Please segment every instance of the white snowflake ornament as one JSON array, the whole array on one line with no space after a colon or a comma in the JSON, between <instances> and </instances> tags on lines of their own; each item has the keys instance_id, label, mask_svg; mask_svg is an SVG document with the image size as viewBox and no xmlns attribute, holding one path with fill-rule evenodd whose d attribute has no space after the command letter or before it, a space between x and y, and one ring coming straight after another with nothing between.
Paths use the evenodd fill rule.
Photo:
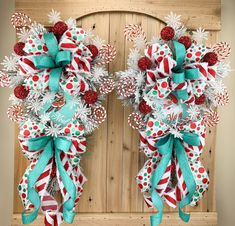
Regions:
<instances>
[{"instance_id":1,"label":"white snowflake ornament","mask_svg":"<svg viewBox=\"0 0 235 226\"><path fill-rule=\"evenodd\" d=\"M200 27L201 28L199 28L195 31L193 31L193 36L194 40L200 43L202 43L208 39L209 32L205 31L205 29L204 29Z\"/></svg>"},{"instance_id":2,"label":"white snowflake ornament","mask_svg":"<svg viewBox=\"0 0 235 226\"><path fill-rule=\"evenodd\" d=\"M165 20L168 26L170 26L175 29L178 29L182 24L181 19L181 15L177 15L176 13L170 12L170 14L165 17Z\"/></svg>"},{"instance_id":3,"label":"white snowflake ornament","mask_svg":"<svg viewBox=\"0 0 235 226\"><path fill-rule=\"evenodd\" d=\"M67 24L67 25L69 29L71 28L75 28L76 26L76 20L70 17L67 21L64 22Z\"/></svg>"},{"instance_id":4,"label":"white snowflake ornament","mask_svg":"<svg viewBox=\"0 0 235 226\"><path fill-rule=\"evenodd\" d=\"M61 13L55 10L53 8L48 14L49 23L54 24L61 20L60 14Z\"/></svg>"}]
</instances>

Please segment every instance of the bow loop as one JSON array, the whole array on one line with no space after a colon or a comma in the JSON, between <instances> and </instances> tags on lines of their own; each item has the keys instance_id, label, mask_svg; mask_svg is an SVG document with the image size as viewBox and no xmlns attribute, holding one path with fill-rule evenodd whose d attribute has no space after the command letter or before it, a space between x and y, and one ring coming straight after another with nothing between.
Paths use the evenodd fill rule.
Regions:
<instances>
[{"instance_id":1,"label":"bow loop","mask_svg":"<svg viewBox=\"0 0 235 226\"><path fill-rule=\"evenodd\" d=\"M69 150L72 144L72 142L64 137L59 137L55 138L54 142L56 149L57 150L62 151L66 153L68 153Z\"/></svg>"},{"instance_id":2,"label":"bow loop","mask_svg":"<svg viewBox=\"0 0 235 226\"><path fill-rule=\"evenodd\" d=\"M71 62L71 55L69 51L67 50L59 51L58 43L54 34L52 33L46 33L45 35L44 33L44 38L47 48L48 48L49 56L42 55L38 56L34 56L33 59L34 66L39 69L42 69L51 68L49 80L49 89L54 92L58 92L59 90L59 82L62 72L63 67L64 67Z\"/></svg>"},{"instance_id":3,"label":"bow loop","mask_svg":"<svg viewBox=\"0 0 235 226\"><path fill-rule=\"evenodd\" d=\"M41 136L43 137L38 137L29 139L28 144L28 150L30 151L35 150L39 150L45 147L51 139L49 136Z\"/></svg>"},{"instance_id":4,"label":"bow loop","mask_svg":"<svg viewBox=\"0 0 235 226\"><path fill-rule=\"evenodd\" d=\"M171 154L173 149L173 140L171 135L168 135L162 138L157 142L156 146L160 154L165 155Z\"/></svg>"},{"instance_id":5,"label":"bow loop","mask_svg":"<svg viewBox=\"0 0 235 226\"><path fill-rule=\"evenodd\" d=\"M64 51L57 52L59 53L56 55L55 61L57 66L59 66L63 67L68 64L70 63L71 55L71 54L68 50L64 50Z\"/></svg>"},{"instance_id":6,"label":"bow loop","mask_svg":"<svg viewBox=\"0 0 235 226\"><path fill-rule=\"evenodd\" d=\"M198 134L187 132L183 132L183 141L190 145L195 146L199 146L200 144L200 139Z\"/></svg>"}]
</instances>

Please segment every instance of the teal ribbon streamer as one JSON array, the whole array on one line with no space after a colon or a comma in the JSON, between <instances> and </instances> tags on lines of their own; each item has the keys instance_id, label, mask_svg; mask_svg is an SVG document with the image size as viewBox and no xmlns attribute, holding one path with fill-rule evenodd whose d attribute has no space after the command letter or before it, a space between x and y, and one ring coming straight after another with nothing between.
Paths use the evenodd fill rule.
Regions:
<instances>
[{"instance_id":1,"label":"teal ribbon streamer","mask_svg":"<svg viewBox=\"0 0 235 226\"><path fill-rule=\"evenodd\" d=\"M37 181L40 176L43 172L49 161L53 157L54 153L53 151L55 148L55 160L63 183L66 189L70 196L70 198L64 203L63 208L63 217L66 223L72 223L76 214L73 210L75 202L76 196L76 188L73 182L70 177L65 170L61 161L60 157L60 153L63 152L67 153L69 150L72 143L71 141L63 137L54 138L50 136L45 136L29 139L28 144L28 151L39 151L44 148L35 166L28 176L28 192L27 196L30 201L34 206L34 210L29 213L25 211L22 214L22 220L23 224L28 224L32 222L37 218L39 210L41 205L41 201L39 196L37 192L34 188Z\"/></svg>"},{"instance_id":2,"label":"teal ribbon streamer","mask_svg":"<svg viewBox=\"0 0 235 226\"><path fill-rule=\"evenodd\" d=\"M200 75L199 70L198 68L189 69L191 68L186 69L182 68L182 64L183 65L186 53L186 50L184 45L176 41L173 41L174 48L175 50L175 54L174 58L175 58L177 64L172 70L172 79L175 84L180 84L185 82L187 80L185 79L192 80L199 79ZM175 95L176 95L177 99L187 100L188 98L188 94L187 89L181 89L174 91Z\"/></svg>"},{"instance_id":3,"label":"teal ribbon streamer","mask_svg":"<svg viewBox=\"0 0 235 226\"><path fill-rule=\"evenodd\" d=\"M49 89L54 92L58 92L59 90L59 82L62 72L63 67L71 62L71 54L69 50L60 51L58 47L58 43L56 38L54 34L52 33L47 33L43 35L45 42L48 49L49 55L45 55L35 56L33 58L33 62L36 68L41 69L51 68L49 80Z\"/></svg>"},{"instance_id":4,"label":"teal ribbon streamer","mask_svg":"<svg viewBox=\"0 0 235 226\"><path fill-rule=\"evenodd\" d=\"M196 184L188 162L188 160L184 150L183 142L187 143L194 146L200 146L200 140L199 135L192 133L186 132L182 132L182 141L180 138L176 138L171 134L168 135L162 138L156 143L156 148L157 146L159 153L163 156L157 168L154 172L151 179L152 186L151 195L154 206L158 209L158 213L150 217L151 226L156 226L160 224L162 220L163 212L163 206L164 208L163 202L161 198L155 189L165 172L168 165L171 160L173 151L174 151L178 160L180 168L182 172L188 191L188 195L184 199L179 202L179 216L184 222L188 222L190 218L190 214L184 213L182 209L184 207L190 203L192 199L194 193L196 189Z\"/></svg>"}]
</instances>

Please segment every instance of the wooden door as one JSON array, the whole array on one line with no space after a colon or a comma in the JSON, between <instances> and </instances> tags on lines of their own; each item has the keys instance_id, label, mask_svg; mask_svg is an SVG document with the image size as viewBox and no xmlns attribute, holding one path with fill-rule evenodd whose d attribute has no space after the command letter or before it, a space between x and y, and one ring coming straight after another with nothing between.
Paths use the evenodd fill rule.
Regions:
<instances>
[{"instance_id":1,"label":"wooden door","mask_svg":"<svg viewBox=\"0 0 235 226\"><path fill-rule=\"evenodd\" d=\"M139 142L137 133L131 129L127 123L127 118L132 108L124 108L113 91L109 96L105 104L108 114L107 120L88 140L87 152L82 159L82 166L88 179L78 209L79 213L74 224L82 226L95 225L136 226L149 225L149 212L153 212L144 205L143 198L138 189L134 177L145 162L144 154L140 153L138 147ZM113 72L125 69L127 57L131 43L127 42L123 35L124 26L130 23L141 25L146 33L149 41L153 35L158 35L160 30L164 25L164 16L173 11L182 15L183 20L189 29L194 29L201 26L211 32L208 42L216 42L220 28L220 0L185 0L181 1L173 0L158 0L154 1L144 0L124 0L114 1L94 0L90 1L80 0L62 0L58 1L50 0L16 0L16 11L22 11L38 22L47 25L46 14L53 8L61 12L63 19L71 17L77 18L77 23L85 29L92 29L94 34L98 35L117 48L117 59L109 65L109 72ZM215 201L215 129L208 131L207 142L202 158L204 165L207 169L211 179L210 187L204 198L197 207L187 207L187 211L193 211L192 218L189 224L200 226L205 225L216 226L217 220ZM15 189L19 181L26 167L27 163L20 152L16 130L15 160ZM166 207L164 220L162 225L183 225L174 209ZM21 225L20 215L22 208L16 188L14 198L14 209L13 226ZM42 225L42 216L31 225Z\"/></svg>"}]
</instances>

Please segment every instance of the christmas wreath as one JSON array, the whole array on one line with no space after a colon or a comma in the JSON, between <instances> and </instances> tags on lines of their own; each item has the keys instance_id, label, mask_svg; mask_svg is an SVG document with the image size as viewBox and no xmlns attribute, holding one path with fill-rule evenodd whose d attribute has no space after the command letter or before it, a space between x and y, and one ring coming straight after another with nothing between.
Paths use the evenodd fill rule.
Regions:
<instances>
[{"instance_id":1,"label":"christmas wreath","mask_svg":"<svg viewBox=\"0 0 235 226\"><path fill-rule=\"evenodd\" d=\"M105 96L115 88L115 84L104 65L112 61L117 53L112 45L107 45L98 37L93 37L92 33L76 26L76 20L71 18L64 22L60 18L60 13L53 10L49 14L49 21L53 25L47 29L37 22L32 22L30 18L23 13L14 13L11 19L13 25L16 29L20 41L14 45L14 53L2 61L3 69L0 74L0 84L3 88L8 86L14 89L14 93L9 97L13 104L8 110L8 115L11 120L19 124L19 141L24 155L30 162L18 187L19 193L25 210L22 214L22 220L25 225L32 222L36 219L40 208L45 216L45 225L59 225L63 222L72 223L75 215L75 209L81 196L86 179L80 167L81 156L86 150L86 137L106 119L106 110L101 104ZM58 202L55 197L58 192L62 197L62 203Z\"/></svg>"},{"instance_id":2,"label":"christmas wreath","mask_svg":"<svg viewBox=\"0 0 235 226\"><path fill-rule=\"evenodd\" d=\"M142 193L148 207L156 207L159 212L151 217L151 226L160 225L162 219L164 202L174 208L178 206L180 218L185 222L189 221L190 216L181 209L189 204L193 206L202 198L209 185L208 175L200 160L201 155L205 144L206 126L215 126L219 119L216 109L217 106L228 104L228 92L221 80L230 72L229 63L223 61L230 55L230 46L225 42L221 42L209 47L204 44L207 38L208 32L201 28L194 31L189 32L182 23L179 16L171 12L166 18L167 25L161 30L159 38L155 37L148 44L145 32L140 26L131 24L125 27L124 34L128 40L134 42L134 47L130 51L127 63L128 70L117 72L117 94L124 104L133 106L134 112L129 115L128 120L129 125L140 132L140 146L148 159L136 177L138 186Z\"/></svg>"}]
</instances>

